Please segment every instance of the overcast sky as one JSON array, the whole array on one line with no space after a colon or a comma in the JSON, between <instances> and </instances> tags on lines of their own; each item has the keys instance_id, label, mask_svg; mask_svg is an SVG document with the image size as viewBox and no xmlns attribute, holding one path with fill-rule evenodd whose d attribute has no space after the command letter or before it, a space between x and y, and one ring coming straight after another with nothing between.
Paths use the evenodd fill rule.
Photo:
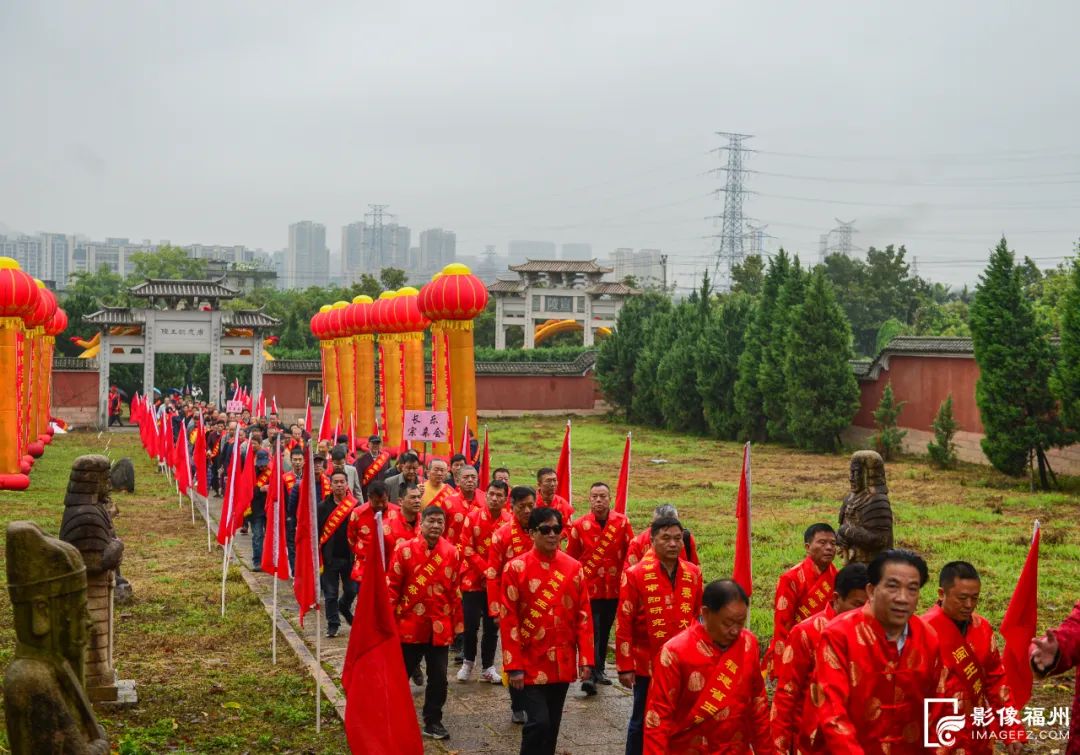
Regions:
<instances>
[{"instance_id":1,"label":"overcast sky","mask_svg":"<svg viewBox=\"0 0 1080 755\"><path fill-rule=\"evenodd\" d=\"M12 2L0 3L0 81L4 111L0 126L0 224L25 232L52 231L194 243L242 244L270 251L286 246L288 223L307 218L326 224L328 247L338 250L342 224L362 219L369 203L385 203L414 233L437 225L457 231L459 254L475 254L491 243L503 254L510 238L592 243L599 257L618 247L659 247L670 254L681 283L708 264L716 230L705 217L722 213L722 200L709 195L721 182L718 130L753 134L747 159L745 215L768 225L768 251L782 245L816 261L819 236L843 220L856 219L856 246L905 243L924 276L955 283L974 280L989 249L1003 232L1017 250L1050 266L1071 253L1080 231L1080 81L1075 54L1078 2L716 2L319 2Z\"/></svg>"}]
</instances>

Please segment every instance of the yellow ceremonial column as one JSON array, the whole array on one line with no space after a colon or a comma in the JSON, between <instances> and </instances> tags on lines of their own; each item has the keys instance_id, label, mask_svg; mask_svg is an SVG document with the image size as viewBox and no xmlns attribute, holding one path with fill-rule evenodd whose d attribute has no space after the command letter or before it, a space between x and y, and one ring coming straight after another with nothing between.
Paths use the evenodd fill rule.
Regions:
<instances>
[{"instance_id":1,"label":"yellow ceremonial column","mask_svg":"<svg viewBox=\"0 0 1080 755\"><path fill-rule=\"evenodd\" d=\"M51 379L53 358L55 347L55 337L64 332L68 324L68 318L65 311L58 307L45 330L44 343L44 353L39 366L39 412L41 432L39 439L47 445L52 441L53 431L51 425L51 409L52 387Z\"/></svg>"},{"instance_id":2,"label":"yellow ceremonial column","mask_svg":"<svg viewBox=\"0 0 1080 755\"><path fill-rule=\"evenodd\" d=\"M33 280L39 290L38 304L31 319L27 320L27 332L23 342L24 346L23 372L28 389L23 394L23 436L24 452L35 458L40 457L44 451L44 442L38 438L42 431L39 408L42 389L41 368L43 362L45 329L51 322L57 308L57 300L40 279Z\"/></svg>"},{"instance_id":3,"label":"yellow ceremonial column","mask_svg":"<svg viewBox=\"0 0 1080 755\"><path fill-rule=\"evenodd\" d=\"M359 437L364 437L377 432L375 412L376 401L375 392L374 353L374 338L371 325L371 312L373 301L369 296L359 295L353 298L351 320L355 325L354 334L352 338L355 357L355 386L354 391L355 401L356 431Z\"/></svg>"},{"instance_id":4,"label":"yellow ceremonial column","mask_svg":"<svg viewBox=\"0 0 1080 755\"><path fill-rule=\"evenodd\" d=\"M22 355L20 342L25 325L23 318L32 318L41 294L32 277L22 271L14 259L0 256L0 385L5 386L0 392L0 489L24 490L29 484L29 463L24 461L21 417L22 395L29 377L24 374L20 383L19 371Z\"/></svg>"},{"instance_id":5,"label":"yellow ceremonial column","mask_svg":"<svg viewBox=\"0 0 1080 755\"><path fill-rule=\"evenodd\" d=\"M473 328L473 319L487 306L488 294L481 280L472 274L467 266L455 263L447 266L422 289L419 302L421 310L432 322L433 339L438 349L433 348L433 371L438 372L440 391L444 397L449 392L449 408L454 437L449 439L453 450L457 448L463 435L465 418L475 434L477 427L477 412ZM445 391L444 374L449 373L449 391ZM433 401L438 411L439 401L437 396Z\"/></svg>"},{"instance_id":6,"label":"yellow ceremonial column","mask_svg":"<svg viewBox=\"0 0 1080 755\"><path fill-rule=\"evenodd\" d=\"M430 322L421 312L418 303L419 291L412 287L405 287L397 291L392 306L396 326L401 329L401 347L404 353L404 381L405 387L404 406L405 410L425 410L427 405L426 397L424 351L424 333Z\"/></svg>"},{"instance_id":7,"label":"yellow ceremonial column","mask_svg":"<svg viewBox=\"0 0 1080 755\"><path fill-rule=\"evenodd\" d=\"M378 332L378 348L380 368L380 386L382 414L380 421L385 448L393 454L401 453L403 445L404 404L404 393L402 383L401 356L399 346L402 340L394 322L393 301L396 292L382 292L372 309L372 324Z\"/></svg>"},{"instance_id":8,"label":"yellow ceremonial column","mask_svg":"<svg viewBox=\"0 0 1080 755\"><path fill-rule=\"evenodd\" d=\"M349 318L350 303L343 301L334 302L330 320L335 336L333 343L336 354L340 397L339 434L349 434L350 422L355 422L355 358Z\"/></svg>"},{"instance_id":9,"label":"yellow ceremonial column","mask_svg":"<svg viewBox=\"0 0 1080 755\"><path fill-rule=\"evenodd\" d=\"M323 411L329 413L325 424L332 430L336 419L340 417L340 396L337 381L338 374L336 352L331 338L328 334L329 325L328 321L331 311L331 305L323 305L318 313L311 320L311 331L320 342L321 365L323 380ZM320 426L325 423L320 422Z\"/></svg>"}]
</instances>

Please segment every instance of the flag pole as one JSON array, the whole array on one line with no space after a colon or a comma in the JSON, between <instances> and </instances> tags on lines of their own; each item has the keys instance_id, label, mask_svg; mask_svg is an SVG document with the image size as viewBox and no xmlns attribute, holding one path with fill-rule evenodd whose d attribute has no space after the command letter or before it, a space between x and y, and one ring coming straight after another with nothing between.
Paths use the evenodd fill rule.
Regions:
<instances>
[{"instance_id":1,"label":"flag pole","mask_svg":"<svg viewBox=\"0 0 1080 755\"><path fill-rule=\"evenodd\" d=\"M232 541L230 536L226 541L223 551L223 559L221 589L221 617L225 617L226 603L226 584L228 563Z\"/></svg>"},{"instance_id":2,"label":"flag pole","mask_svg":"<svg viewBox=\"0 0 1080 755\"><path fill-rule=\"evenodd\" d=\"M209 507L209 496L203 497L205 509L205 517L207 529L207 541L208 553L212 553L212 536Z\"/></svg>"},{"instance_id":3,"label":"flag pole","mask_svg":"<svg viewBox=\"0 0 1080 755\"><path fill-rule=\"evenodd\" d=\"M188 494L189 498L189 502L191 506L191 516L193 527L196 523L194 498L189 490Z\"/></svg>"},{"instance_id":4,"label":"flag pole","mask_svg":"<svg viewBox=\"0 0 1080 755\"><path fill-rule=\"evenodd\" d=\"M276 573L273 576L273 609L271 625L271 636L272 664L276 665L277 654L276 629L276 621L278 613L278 585L279 579Z\"/></svg>"},{"instance_id":5,"label":"flag pole","mask_svg":"<svg viewBox=\"0 0 1080 755\"><path fill-rule=\"evenodd\" d=\"M321 695L319 675L322 671L321 664L321 635L320 618L322 598L321 593L321 583L318 590L315 612L316 653L315 657L316 663L315 679L316 713L316 733L321 733Z\"/></svg>"}]
</instances>

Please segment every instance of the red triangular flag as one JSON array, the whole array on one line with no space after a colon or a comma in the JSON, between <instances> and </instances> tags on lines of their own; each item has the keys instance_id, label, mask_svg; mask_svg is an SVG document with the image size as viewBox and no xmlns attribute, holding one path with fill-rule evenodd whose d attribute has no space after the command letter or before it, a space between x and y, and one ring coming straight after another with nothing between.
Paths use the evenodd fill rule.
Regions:
<instances>
[{"instance_id":1,"label":"red triangular flag","mask_svg":"<svg viewBox=\"0 0 1080 755\"><path fill-rule=\"evenodd\" d=\"M369 572L362 581L354 615L366 617L350 633L342 677L342 684L346 694L344 725L351 752L369 755L423 755L423 745L408 680L402 672L404 662L396 623L389 600L382 558L376 557L368 559Z\"/></svg>"},{"instance_id":2,"label":"red triangular flag","mask_svg":"<svg viewBox=\"0 0 1080 755\"><path fill-rule=\"evenodd\" d=\"M287 580L291 577L286 546L285 513L285 497L281 459L280 433L275 440L275 452L265 506L267 518L265 540L262 553L261 566L262 571L273 574L278 578Z\"/></svg>"},{"instance_id":3,"label":"red triangular flag","mask_svg":"<svg viewBox=\"0 0 1080 755\"><path fill-rule=\"evenodd\" d=\"M557 476L557 484L556 495L560 496L570 503L571 509L573 508L572 499L572 492L571 467L572 463L571 454L571 421L567 420L563 442L556 470Z\"/></svg>"},{"instance_id":4,"label":"red triangular flag","mask_svg":"<svg viewBox=\"0 0 1080 755\"><path fill-rule=\"evenodd\" d=\"M470 451L471 449L471 445L469 437L469 418L466 417L462 433L461 442L459 453L465 456L467 464L472 464L474 460L471 457Z\"/></svg>"},{"instance_id":5,"label":"red triangular flag","mask_svg":"<svg viewBox=\"0 0 1080 755\"><path fill-rule=\"evenodd\" d=\"M317 497L313 455L314 443L308 443L302 480L298 482L301 486L296 516L294 593L298 606L300 626L303 626L304 615L314 607L317 611L319 567L317 513ZM399 674L402 667L398 667Z\"/></svg>"},{"instance_id":6,"label":"red triangular flag","mask_svg":"<svg viewBox=\"0 0 1080 755\"><path fill-rule=\"evenodd\" d=\"M240 428L237 424L233 440L227 478L227 484L223 498L219 521L217 536L218 543L224 546L235 530L233 526L234 508L234 500L236 496L236 490L239 483L240 467L239 463L240 447L238 436Z\"/></svg>"},{"instance_id":7,"label":"red triangular flag","mask_svg":"<svg viewBox=\"0 0 1080 755\"><path fill-rule=\"evenodd\" d=\"M737 524L733 577L734 581L741 585L748 596L752 594L751 537L751 482L750 443L746 442L744 449L743 462L738 491L736 516Z\"/></svg>"},{"instance_id":8,"label":"red triangular flag","mask_svg":"<svg viewBox=\"0 0 1080 755\"><path fill-rule=\"evenodd\" d=\"M1005 640L1005 646L1001 656L1007 683L1011 691L1010 705L1022 710L1032 695L1033 674L1029 664L1029 649L1032 638L1036 636L1038 597L1038 563L1041 528L1036 520L1034 535L1022 570L1000 627L1000 631Z\"/></svg>"},{"instance_id":9,"label":"red triangular flag","mask_svg":"<svg viewBox=\"0 0 1080 755\"><path fill-rule=\"evenodd\" d=\"M279 414L278 406L276 402L276 395L273 395L271 402L271 413Z\"/></svg>"},{"instance_id":10,"label":"red triangular flag","mask_svg":"<svg viewBox=\"0 0 1080 755\"><path fill-rule=\"evenodd\" d=\"M312 419L310 399L306 403L305 417L304 430L310 438L312 428Z\"/></svg>"},{"instance_id":11,"label":"red triangular flag","mask_svg":"<svg viewBox=\"0 0 1080 755\"><path fill-rule=\"evenodd\" d=\"M628 432L626 438L620 471L618 478L615 499L614 511L625 515L628 501L629 468L631 456L631 433Z\"/></svg>"},{"instance_id":12,"label":"red triangular flag","mask_svg":"<svg viewBox=\"0 0 1080 755\"><path fill-rule=\"evenodd\" d=\"M481 454L481 458L478 477L479 478L478 489L485 493L490 482L491 469L489 439L489 432L485 426L485 431L484 442Z\"/></svg>"},{"instance_id":13,"label":"red triangular flag","mask_svg":"<svg viewBox=\"0 0 1080 755\"><path fill-rule=\"evenodd\" d=\"M176 441L175 466L174 465L175 477L179 493L186 496L191 486L191 462L186 433L182 430Z\"/></svg>"},{"instance_id":14,"label":"red triangular flag","mask_svg":"<svg viewBox=\"0 0 1080 755\"><path fill-rule=\"evenodd\" d=\"M196 437L193 454L194 458L196 477L196 492L205 499L208 495L208 472L205 428L201 411L200 411Z\"/></svg>"}]
</instances>

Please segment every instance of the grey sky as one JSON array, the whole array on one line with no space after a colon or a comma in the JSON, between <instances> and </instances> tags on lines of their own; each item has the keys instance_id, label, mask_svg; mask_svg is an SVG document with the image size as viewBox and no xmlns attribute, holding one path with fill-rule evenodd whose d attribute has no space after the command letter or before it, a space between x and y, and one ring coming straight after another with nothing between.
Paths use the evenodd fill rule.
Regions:
<instances>
[{"instance_id":1,"label":"grey sky","mask_svg":"<svg viewBox=\"0 0 1080 755\"><path fill-rule=\"evenodd\" d=\"M816 261L818 236L840 219L857 219L857 246L905 242L924 275L949 282L973 281L988 250L1003 231L1018 251L1054 264L1080 236L1080 100L1074 39L1080 8L1077 2L683 2L412 3L126 2L63 3L19 1L0 4L0 85L6 112L0 123L0 223L22 230L283 248L289 222L306 218L324 222L332 251L340 245L340 225L362 218L368 203L386 203L413 232L438 225L458 231L459 253L472 254L514 238L591 242L600 257L619 246L662 248L671 254L682 283L707 263L714 230L704 216L721 213L722 202L707 195L722 179L706 173L717 165L718 129L755 134L747 167L776 175L750 174L745 214L769 224L769 250L781 244Z\"/></svg>"}]
</instances>

